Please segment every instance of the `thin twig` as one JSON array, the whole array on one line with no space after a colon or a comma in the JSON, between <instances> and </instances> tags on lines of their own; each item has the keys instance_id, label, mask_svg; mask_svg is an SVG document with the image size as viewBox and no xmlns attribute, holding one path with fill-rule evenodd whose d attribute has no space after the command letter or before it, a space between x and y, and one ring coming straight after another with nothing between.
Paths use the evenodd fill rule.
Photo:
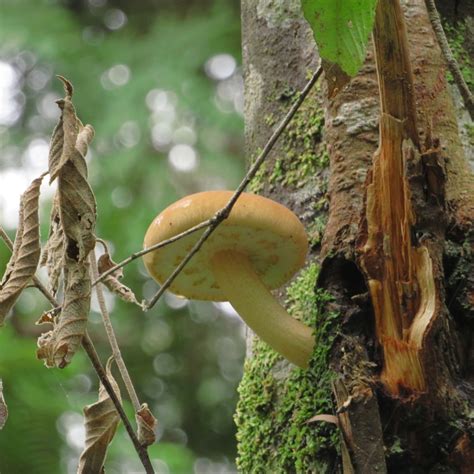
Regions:
<instances>
[{"instance_id":1,"label":"thin twig","mask_svg":"<svg viewBox=\"0 0 474 474\"><path fill-rule=\"evenodd\" d=\"M135 411L137 412L140 408L140 403L125 363L122 357L121 353L111 321L109 313L106 305L102 288L102 285L97 285L95 288L99 305L101 311L103 322L111 348L114 359L133 405ZM89 256L91 267L91 272L94 279L98 279L98 271L97 264L94 252L91 252Z\"/></svg>"},{"instance_id":2,"label":"thin twig","mask_svg":"<svg viewBox=\"0 0 474 474\"><path fill-rule=\"evenodd\" d=\"M150 252L170 244L205 227L210 226L212 219L209 219L189 229L166 240L158 243L152 246L132 254L128 257L101 274L91 285L94 286L101 282L108 276L113 273L117 270L123 267L134 260Z\"/></svg>"},{"instance_id":3,"label":"thin twig","mask_svg":"<svg viewBox=\"0 0 474 474\"><path fill-rule=\"evenodd\" d=\"M114 405L128 433L140 459L145 469L146 474L154 474L154 470L151 464L146 447L141 445L123 409L119 400L114 391L93 344L87 332L82 339L82 345L94 368L100 381L106 390ZM59 307L59 303L37 277L33 276L33 281L35 285L39 290L48 300L54 308ZM13 249L13 243L1 225L0 227L0 235L11 252Z\"/></svg>"},{"instance_id":4,"label":"thin twig","mask_svg":"<svg viewBox=\"0 0 474 474\"><path fill-rule=\"evenodd\" d=\"M425 0L429 18L446 62L456 84L459 90L471 118L474 120L474 98L470 90L465 81L461 71L459 65L454 56L447 40L434 0Z\"/></svg>"},{"instance_id":5,"label":"thin twig","mask_svg":"<svg viewBox=\"0 0 474 474\"><path fill-rule=\"evenodd\" d=\"M82 339L82 346L89 357L100 380L112 400L119 415L122 420L129 435L133 443L139 457L145 469L146 474L154 474L154 470L150 461L147 450L139 441L125 413L119 400L112 387L93 344L87 332Z\"/></svg>"},{"instance_id":6,"label":"thin twig","mask_svg":"<svg viewBox=\"0 0 474 474\"><path fill-rule=\"evenodd\" d=\"M208 227L193 247L179 265L167 279L150 301L144 304L145 310L151 309L189 261L199 250L203 244L220 224L223 221L228 217L234 205L246 187L253 178L279 138L295 114L322 73L323 70L320 63L316 71L306 85L295 102L274 132L240 184L224 208L217 212L210 221L205 221ZM153 247L143 250L142 254L152 251ZM199 224L203 226L205 223Z\"/></svg>"}]
</instances>

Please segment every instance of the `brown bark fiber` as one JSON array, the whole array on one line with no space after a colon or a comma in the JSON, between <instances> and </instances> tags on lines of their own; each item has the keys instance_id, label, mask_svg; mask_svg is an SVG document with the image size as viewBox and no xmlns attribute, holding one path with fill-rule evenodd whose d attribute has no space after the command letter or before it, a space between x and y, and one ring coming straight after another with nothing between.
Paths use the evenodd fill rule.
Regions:
<instances>
[{"instance_id":1,"label":"brown bark fiber","mask_svg":"<svg viewBox=\"0 0 474 474\"><path fill-rule=\"evenodd\" d=\"M335 366L350 388L348 398L356 396L372 400L374 387L378 395L388 470L393 473L416 467L426 472L435 466L450 466L454 458L442 453L440 446L456 458L456 468L466 470L472 455L472 428L469 421L469 397L474 387L466 369L472 337L472 327L467 318L473 303L465 300L465 307L471 306L464 315L451 312L446 303L446 280L443 264L447 233L453 246L469 240L474 216L473 181L460 147L456 121L444 74L445 67L431 29L423 3L418 1L404 7L409 42L401 37L404 29L392 9L395 2L380 1L378 10L375 37L379 47L376 54L380 78L381 108L380 143L365 185L356 179L355 169L375 151L373 132L361 129L349 142L350 118L340 123L341 110L357 100L367 103L375 88L371 67L373 54L368 54L366 65L336 99L328 103L328 139L331 151L330 215L323 246L324 260L320 283L340 296L337 307L347 322L339 348L345 352L361 345L368 358L352 357L347 362L335 361ZM403 447L398 455L390 454L390 446L398 439ZM371 306L365 304L361 281L366 281ZM367 324L376 330L372 341L368 337ZM366 466L358 465L355 472L373 472ZM370 360L378 365L374 373L367 369ZM460 429L450 431L447 426L455 420ZM373 390L361 391L361 381ZM353 266L352 278L347 278L347 269ZM401 50L408 43L410 57ZM365 195L365 199L351 199L355 194ZM374 411L367 409L367 417L374 417ZM355 418L351 431L359 429ZM463 263L472 271L472 261ZM411 84L410 63L414 72ZM426 437L426 431L432 431L432 437ZM358 229L353 224L360 218Z\"/></svg>"},{"instance_id":2,"label":"brown bark fiber","mask_svg":"<svg viewBox=\"0 0 474 474\"><path fill-rule=\"evenodd\" d=\"M393 25L396 33L402 32L404 19L407 34L389 45L398 53L389 61L370 46L363 69L333 97L326 99L324 139L330 152L329 213L319 258L314 247L310 258L322 261L318 284L335 297L326 309L337 312L341 323L329 364L336 375L333 386L335 411L338 417L342 441L342 469L344 473L472 472L474 429L471 418L474 396L474 277L474 229L474 179L463 156L455 112L445 77L446 68L432 30L423 1L402 2L403 20L379 8L379 22L397 20ZM312 38L291 1L283 4L289 9L277 22L283 2L268 0L242 3L246 109L246 141L249 157L262 146L271 131L271 118L280 115L315 63ZM281 143L270 158L260 191L294 208L308 227L319 214L312 209L322 196L320 175L301 188L270 182L278 158L289 153ZM281 378L288 377L292 367L281 365L272 369ZM307 105L316 111L322 94L314 92ZM376 65L384 72L380 90L377 82ZM374 34L381 36L390 34L385 27ZM382 1L383 8L394 7L394 2ZM298 136L297 154L305 138ZM395 44L409 47L400 53ZM278 407L278 391L273 396Z\"/></svg>"}]
</instances>

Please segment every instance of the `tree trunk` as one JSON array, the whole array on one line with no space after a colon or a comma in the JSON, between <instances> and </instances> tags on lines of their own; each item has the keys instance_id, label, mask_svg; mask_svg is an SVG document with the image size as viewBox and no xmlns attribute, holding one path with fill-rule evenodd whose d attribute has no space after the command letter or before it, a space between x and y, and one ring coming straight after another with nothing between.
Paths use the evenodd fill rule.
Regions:
<instances>
[{"instance_id":1,"label":"tree trunk","mask_svg":"<svg viewBox=\"0 0 474 474\"><path fill-rule=\"evenodd\" d=\"M280 297L288 302L289 310L315 327L316 349L308 371L293 367L250 335L248 339L248 354L236 418L238 429L239 469L244 472L471 472L474 464L472 413L474 395L473 344L474 271L473 260L474 179L464 158L453 104L445 78L445 67L422 0L402 4L414 85L412 89L416 114L408 127L382 97L384 116L380 122L379 92L373 49L368 52L364 68L335 97L328 100L324 84L309 97L253 185L253 190L278 200L294 210L305 223L312 243L308 266ZM263 146L273 126L316 66L317 54L312 35L301 14L298 0L242 1L243 46L246 99L245 117L247 154L250 158ZM400 160L391 169L383 165L383 155L394 149L400 150ZM338 428L326 417L307 422L316 414L337 414ZM391 138L379 147L379 127ZM396 181L400 185L390 196L386 189ZM384 62L377 51L378 68ZM315 261L321 266L318 276Z\"/></svg>"}]
</instances>

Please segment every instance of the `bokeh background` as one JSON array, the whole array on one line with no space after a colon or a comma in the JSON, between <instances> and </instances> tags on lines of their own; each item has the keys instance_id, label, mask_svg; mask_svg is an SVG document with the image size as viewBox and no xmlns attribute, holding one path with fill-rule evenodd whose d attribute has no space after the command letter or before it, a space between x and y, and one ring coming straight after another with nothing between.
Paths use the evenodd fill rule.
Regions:
<instances>
[{"instance_id":1,"label":"bokeh background","mask_svg":"<svg viewBox=\"0 0 474 474\"><path fill-rule=\"evenodd\" d=\"M154 215L178 198L200 190L234 188L244 173L243 138L243 87L241 73L239 0L2 0L0 12L0 222L13 239L17 225L19 197L33 178L47 169L49 138L60 113L54 101L63 96L62 86L54 76L61 73L75 85L74 104L82 121L93 125L97 133L87 157L91 182L98 202L97 235L107 241L117 262L141 247L144 233ZM107 299L124 357L142 401L147 401L158 419L158 443L148 450L159 473L234 473L235 442L234 411L244 355L243 326L227 304L213 304L184 300L168 294L147 314L107 293ZM47 369L35 357L37 335L48 328L33 324L48 306L36 288L26 289L0 332L0 372L10 416L0 436L0 473L5 474L29 473L36 474L75 473L84 438L82 408L97 400L98 382L87 358L80 352L66 370ZM143 471L122 425L111 447L106 465L108 473L130 473ZM158 289L138 260L125 268L124 283L132 288L140 299L149 297ZM109 353L95 299L88 327L104 361ZM42 241L47 238L50 201L56 187L44 182L41 198ZM11 255L0 241L0 273ZM125 401L128 414L134 415L129 403Z\"/></svg>"}]
</instances>

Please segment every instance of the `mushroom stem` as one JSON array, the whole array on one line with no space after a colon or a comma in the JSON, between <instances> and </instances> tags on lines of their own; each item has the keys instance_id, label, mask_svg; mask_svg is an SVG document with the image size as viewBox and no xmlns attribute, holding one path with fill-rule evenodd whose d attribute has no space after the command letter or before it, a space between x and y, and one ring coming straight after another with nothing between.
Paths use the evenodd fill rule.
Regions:
<instances>
[{"instance_id":1,"label":"mushroom stem","mask_svg":"<svg viewBox=\"0 0 474 474\"><path fill-rule=\"evenodd\" d=\"M291 362L300 367L307 368L312 354L315 341L312 329L289 315L288 313L274 297L255 272L248 258L241 253L234 251L220 251L212 259L212 269L216 281L225 294L228 300L245 322L258 336Z\"/></svg>"}]
</instances>

